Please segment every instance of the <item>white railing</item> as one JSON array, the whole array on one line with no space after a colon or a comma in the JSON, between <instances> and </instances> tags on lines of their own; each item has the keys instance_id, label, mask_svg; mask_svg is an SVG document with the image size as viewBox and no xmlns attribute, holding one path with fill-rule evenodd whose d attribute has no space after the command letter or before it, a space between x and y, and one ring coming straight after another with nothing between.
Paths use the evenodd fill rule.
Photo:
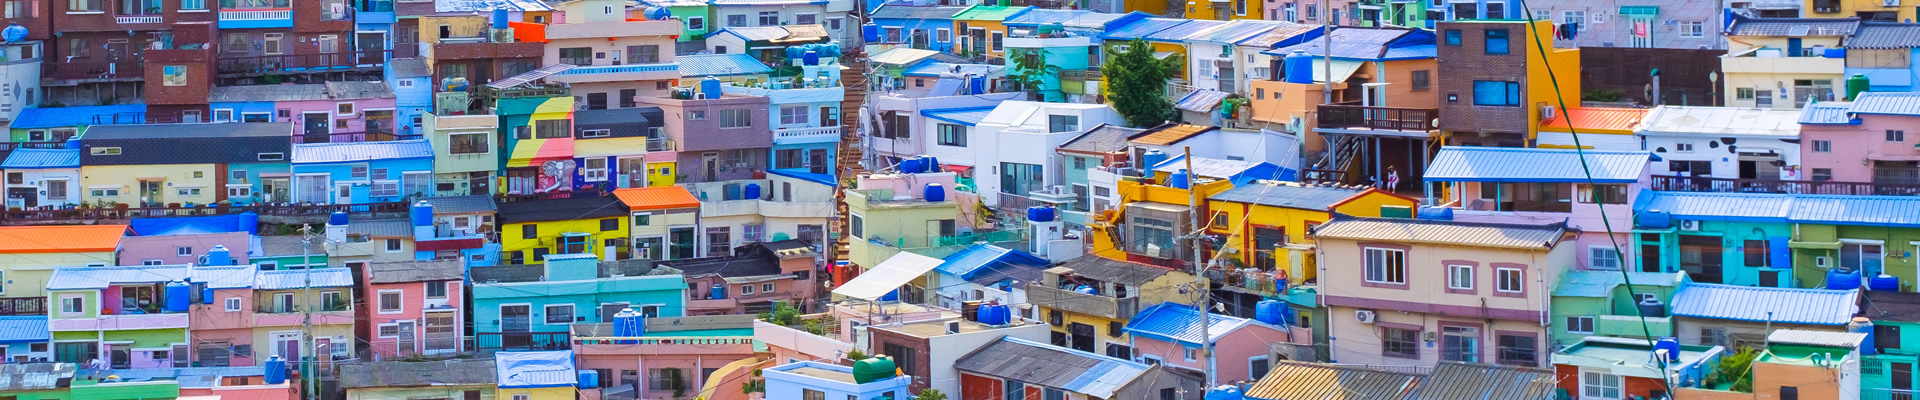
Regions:
<instances>
[{"instance_id":1,"label":"white railing","mask_svg":"<svg viewBox=\"0 0 1920 400\"><path fill-rule=\"evenodd\" d=\"M839 137L841 132L841 127L837 126L831 126L827 127L787 128L780 128L775 131L776 138L810 138L826 136L831 137Z\"/></svg>"},{"instance_id":2,"label":"white railing","mask_svg":"<svg viewBox=\"0 0 1920 400\"><path fill-rule=\"evenodd\" d=\"M260 9L258 10L246 10L220 11L218 16L220 20L234 21L241 20L268 20L291 19L291 9Z\"/></svg>"},{"instance_id":3,"label":"white railing","mask_svg":"<svg viewBox=\"0 0 1920 400\"><path fill-rule=\"evenodd\" d=\"M163 16L117 16L116 20L118 24L154 24L163 23Z\"/></svg>"}]
</instances>

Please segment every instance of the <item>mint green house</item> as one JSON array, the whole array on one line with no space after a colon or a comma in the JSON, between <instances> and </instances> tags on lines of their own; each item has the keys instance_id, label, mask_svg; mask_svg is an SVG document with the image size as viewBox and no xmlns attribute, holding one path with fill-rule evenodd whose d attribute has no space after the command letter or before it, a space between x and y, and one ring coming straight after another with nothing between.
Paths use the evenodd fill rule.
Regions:
<instances>
[{"instance_id":1,"label":"mint green house","mask_svg":"<svg viewBox=\"0 0 1920 400\"><path fill-rule=\"evenodd\" d=\"M1354 9L1358 15L1353 16L1356 21L1355 26L1362 27L1396 27L1433 29L1435 20L1429 18L1428 7L1429 2L1417 1L1361 0L1356 2L1362 6ZM1343 26L1346 21L1335 21ZM1440 15L1445 16L1443 11Z\"/></svg>"},{"instance_id":2,"label":"mint green house","mask_svg":"<svg viewBox=\"0 0 1920 400\"><path fill-rule=\"evenodd\" d=\"M478 333L477 346L483 349L543 349L547 346L564 349L566 334L574 323L611 323L613 315L629 307L650 317L676 317L684 315L687 286L679 270L652 264L651 260L600 261L594 254L556 254L547 256L543 264L508 265L471 268L474 328Z\"/></svg>"},{"instance_id":3,"label":"mint green house","mask_svg":"<svg viewBox=\"0 0 1920 400\"><path fill-rule=\"evenodd\" d=\"M1619 271L1583 270L1565 272L1554 286L1551 301L1552 340L1555 345L1570 346L1581 343L1586 337L1597 336L1624 338L1646 338L1649 330L1654 338L1673 336L1673 324L1667 313L1675 291L1687 283L1687 275L1680 273L1630 272L1624 275ZM1646 327L1642 328L1639 304L1650 296L1660 310L1645 317Z\"/></svg>"},{"instance_id":4,"label":"mint green house","mask_svg":"<svg viewBox=\"0 0 1920 400\"><path fill-rule=\"evenodd\" d=\"M641 4L653 7L665 7L673 17L681 21L683 28L683 33L677 39L678 43L692 43L704 45L702 39L709 33L718 29L713 26L710 8L708 2L703 0L642 0Z\"/></svg>"},{"instance_id":5,"label":"mint green house","mask_svg":"<svg viewBox=\"0 0 1920 400\"><path fill-rule=\"evenodd\" d=\"M1873 325L1873 334L1868 343L1871 347L1871 354L1863 350L1860 386L1863 390L1861 398L1867 399L1899 398L1892 393L1909 393L1920 385L1920 380L1914 373L1916 364L1920 364L1920 293L1877 291L1862 292L1860 307L1861 315ZM1915 333L1911 335L1902 334L1909 331Z\"/></svg>"},{"instance_id":6,"label":"mint green house","mask_svg":"<svg viewBox=\"0 0 1920 400\"><path fill-rule=\"evenodd\" d=\"M1898 278L1898 291L1913 291L1917 275L1914 254L1920 236L1920 197L1890 196L1669 192L1643 191L1634 204L1635 219L1631 242L1643 270L1663 272L1685 271L1693 282L1768 287L1826 288L1829 271L1861 271L1862 281L1884 274Z\"/></svg>"},{"instance_id":7,"label":"mint green house","mask_svg":"<svg viewBox=\"0 0 1920 400\"><path fill-rule=\"evenodd\" d=\"M182 265L160 266L75 267L55 269L47 284L49 310L48 329L52 332L54 361L78 363L99 359L114 369L168 368L189 363L188 321L193 291L251 287L254 276L255 266L199 267Z\"/></svg>"}]
</instances>

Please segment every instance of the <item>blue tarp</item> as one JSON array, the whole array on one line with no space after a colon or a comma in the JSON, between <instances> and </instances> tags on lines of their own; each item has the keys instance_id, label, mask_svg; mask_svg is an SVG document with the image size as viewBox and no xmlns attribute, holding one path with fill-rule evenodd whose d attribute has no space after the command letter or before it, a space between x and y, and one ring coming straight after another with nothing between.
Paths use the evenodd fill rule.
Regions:
<instances>
[{"instance_id":1,"label":"blue tarp","mask_svg":"<svg viewBox=\"0 0 1920 400\"><path fill-rule=\"evenodd\" d=\"M502 389L521 388L565 387L572 386L577 382L572 351L568 350L554 351L508 352L495 353L495 358L497 369L497 387Z\"/></svg>"},{"instance_id":2,"label":"blue tarp","mask_svg":"<svg viewBox=\"0 0 1920 400\"><path fill-rule=\"evenodd\" d=\"M139 236L155 236L239 232L258 234L257 216L250 219L242 218L243 214L190 217L152 218L140 218L132 219L129 224L134 233Z\"/></svg>"},{"instance_id":3,"label":"blue tarp","mask_svg":"<svg viewBox=\"0 0 1920 400\"><path fill-rule=\"evenodd\" d=\"M148 109L145 104L127 105L43 108L31 108L23 110L10 126L16 129L87 126L96 124L94 117L98 115L102 116L102 123L111 123L113 114L125 113L129 118L136 113L144 113ZM135 123L138 121L124 121L121 123Z\"/></svg>"}]
</instances>

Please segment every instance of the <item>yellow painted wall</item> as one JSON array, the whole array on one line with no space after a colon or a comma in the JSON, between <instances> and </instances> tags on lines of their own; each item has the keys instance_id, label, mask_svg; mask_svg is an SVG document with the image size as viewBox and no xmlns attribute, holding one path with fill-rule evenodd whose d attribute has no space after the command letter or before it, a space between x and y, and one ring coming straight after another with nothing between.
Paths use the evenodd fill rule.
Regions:
<instances>
[{"instance_id":1,"label":"yellow painted wall","mask_svg":"<svg viewBox=\"0 0 1920 400\"><path fill-rule=\"evenodd\" d=\"M113 252L87 252L85 253L14 253L0 254L0 273L4 274L4 280L0 280L0 297L46 297L45 287L54 269L64 267L107 266L116 264Z\"/></svg>"},{"instance_id":2,"label":"yellow painted wall","mask_svg":"<svg viewBox=\"0 0 1920 400\"><path fill-rule=\"evenodd\" d=\"M1913 1L1896 2L1905 6L1886 6L1883 0L1837 0L1838 9L1832 12L1822 12L1814 7L1814 0L1803 0L1802 17L1811 18L1843 18L1856 16L1858 12L1898 12L1897 21L1909 21L1917 17Z\"/></svg>"},{"instance_id":3,"label":"yellow painted wall","mask_svg":"<svg viewBox=\"0 0 1920 400\"><path fill-rule=\"evenodd\" d=\"M1308 229L1332 218L1333 213L1327 211L1277 207L1233 202L1210 201L1208 209L1213 215L1209 216L1211 233L1228 236L1227 246L1242 247L1250 245L1250 234L1255 226L1277 226L1283 228L1290 244L1311 246L1315 243L1308 235ZM1417 200L1368 189L1353 200L1335 207L1333 211L1343 214L1366 217L1381 217L1381 207L1389 205L1415 207ZM1279 251L1273 253L1276 266L1289 266L1288 276L1296 280L1313 279L1315 274L1308 259L1313 256L1310 252L1295 253ZM1254 258L1258 249L1250 250L1244 249L1236 255L1244 265L1256 265ZM1290 268L1296 264L1306 268Z\"/></svg>"},{"instance_id":4,"label":"yellow painted wall","mask_svg":"<svg viewBox=\"0 0 1920 400\"><path fill-rule=\"evenodd\" d=\"M490 26L489 15L464 15L462 16L421 16L419 23L419 40L426 43L437 44L441 41L438 33L441 26L448 26L452 37L481 37Z\"/></svg>"},{"instance_id":5,"label":"yellow painted wall","mask_svg":"<svg viewBox=\"0 0 1920 400\"><path fill-rule=\"evenodd\" d=\"M164 180L167 185L161 192L161 203L179 203L210 204L217 200L217 193L224 190L223 180L217 180L217 164L182 164L178 165L104 165L82 166L81 193L83 201L94 202L102 200L132 205L140 204L139 181L144 178ZM105 187L120 189L119 196L93 196L92 189ZM177 191L182 188L201 188L199 195L180 196Z\"/></svg>"},{"instance_id":6,"label":"yellow painted wall","mask_svg":"<svg viewBox=\"0 0 1920 400\"><path fill-rule=\"evenodd\" d=\"M984 29L986 32L986 54L991 58L1004 58L1005 52L1004 39L1009 36L1009 31L1002 21L982 20L955 20L955 32L968 32L972 29ZM992 34L997 33L1002 34L1003 42L1002 48L997 50L992 47ZM960 27L964 24L968 28L964 30Z\"/></svg>"},{"instance_id":7,"label":"yellow painted wall","mask_svg":"<svg viewBox=\"0 0 1920 400\"><path fill-rule=\"evenodd\" d=\"M1156 53L1165 52L1171 52L1175 55L1179 56L1182 61L1182 65L1186 65L1185 62L1187 54L1185 45L1182 43L1151 42ZM1181 68L1181 73L1180 77L1190 82L1192 73L1191 68Z\"/></svg>"},{"instance_id":8,"label":"yellow painted wall","mask_svg":"<svg viewBox=\"0 0 1920 400\"><path fill-rule=\"evenodd\" d=\"M1174 271L1138 287L1140 309L1167 302L1190 305L1197 303L1197 294L1206 292L1191 292L1187 294L1181 294L1178 286L1194 284L1195 276L1184 272ZM1100 316L1076 313L1062 310L1062 324L1050 327L1054 332L1069 333L1067 328L1076 322L1096 327L1096 339L1128 346L1128 335L1109 336L1108 325L1112 322L1126 323L1127 319L1111 319ZM1039 316L1045 318L1054 309L1047 307L1039 307ZM1095 351L1104 351L1104 344L1095 347Z\"/></svg>"},{"instance_id":9,"label":"yellow painted wall","mask_svg":"<svg viewBox=\"0 0 1920 400\"><path fill-rule=\"evenodd\" d=\"M633 238L640 238L662 236L667 235L671 227L678 226L682 227L695 225L699 222L698 218L697 209L683 209L679 210L657 210L633 211L634 216L646 215L646 225L640 225L642 218L632 218L630 231L628 235Z\"/></svg>"},{"instance_id":10,"label":"yellow painted wall","mask_svg":"<svg viewBox=\"0 0 1920 400\"><path fill-rule=\"evenodd\" d=\"M1557 109L1562 102L1571 108L1581 104L1580 58L1578 49L1564 49L1552 48L1550 42L1545 49L1534 45L1532 34L1536 31L1543 35L1551 35L1553 21L1541 20L1525 23L1530 26L1530 31L1512 40L1523 41L1528 53L1527 99L1534 104L1529 104L1528 139L1533 140L1537 138L1540 116L1539 105L1554 105ZM1550 64L1553 72L1551 79L1547 70Z\"/></svg>"},{"instance_id":11,"label":"yellow painted wall","mask_svg":"<svg viewBox=\"0 0 1920 400\"><path fill-rule=\"evenodd\" d=\"M1209 0L1198 0L1188 2L1186 18L1198 19L1236 20L1240 19L1261 20L1265 14L1262 5L1266 2L1262 0L1229 0L1225 2L1216 2ZM1245 13L1235 13L1236 7L1235 2L1244 2ZM1219 9L1226 10L1225 18L1216 18Z\"/></svg>"},{"instance_id":12,"label":"yellow painted wall","mask_svg":"<svg viewBox=\"0 0 1920 400\"><path fill-rule=\"evenodd\" d=\"M501 388L497 389L496 399L515 399L515 395L527 395L527 400L572 400L576 398L575 387L561 387L537 388Z\"/></svg>"},{"instance_id":13,"label":"yellow painted wall","mask_svg":"<svg viewBox=\"0 0 1920 400\"><path fill-rule=\"evenodd\" d=\"M1110 229L1121 228L1112 225L1112 221L1123 221L1122 215L1117 213L1124 209L1124 205L1139 202L1152 202L1185 206L1191 203L1191 194L1188 190L1130 181L1120 181L1115 191L1119 201L1115 208L1116 213L1113 219L1096 219L1096 223L1089 226L1092 231L1093 245L1089 253L1106 258L1120 260L1126 259L1125 248L1115 241ZM1197 184L1199 202L1204 205L1207 197L1224 191L1232 187L1229 181L1214 181Z\"/></svg>"},{"instance_id":14,"label":"yellow painted wall","mask_svg":"<svg viewBox=\"0 0 1920 400\"><path fill-rule=\"evenodd\" d=\"M547 248L550 254L558 254L558 239L566 233L587 233L591 236L587 242L589 251L599 255L607 239L618 239L624 242L628 237L629 216L615 216L602 218L531 223L537 226L535 239L526 239L523 234L526 223L506 223L501 231L502 247L503 252L525 251L525 263L530 264L543 263L545 260L533 259L531 250L537 248ZM616 229L609 231L601 231L601 219L617 219Z\"/></svg>"}]
</instances>

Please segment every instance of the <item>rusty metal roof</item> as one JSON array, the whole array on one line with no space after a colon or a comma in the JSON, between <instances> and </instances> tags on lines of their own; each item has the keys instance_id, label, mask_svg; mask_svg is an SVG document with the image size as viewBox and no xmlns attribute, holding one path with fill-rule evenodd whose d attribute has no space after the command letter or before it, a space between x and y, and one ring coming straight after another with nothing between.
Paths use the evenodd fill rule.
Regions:
<instances>
[{"instance_id":1,"label":"rusty metal roof","mask_svg":"<svg viewBox=\"0 0 1920 400\"><path fill-rule=\"evenodd\" d=\"M1251 385L1245 392L1245 398L1263 400L1294 400L1303 399L1326 400L1366 400L1399 398L1405 396L1424 379L1419 375L1376 370L1363 367L1281 361L1274 365L1268 375Z\"/></svg>"},{"instance_id":2,"label":"rusty metal roof","mask_svg":"<svg viewBox=\"0 0 1920 400\"><path fill-rule=\"evenodd\" d=\"M1556 384L1553 370L1511 366L1442 361L1433 371L1406 399L1411 400L1492 399L1552 399Z\"/></svg>"}]
</instances>

